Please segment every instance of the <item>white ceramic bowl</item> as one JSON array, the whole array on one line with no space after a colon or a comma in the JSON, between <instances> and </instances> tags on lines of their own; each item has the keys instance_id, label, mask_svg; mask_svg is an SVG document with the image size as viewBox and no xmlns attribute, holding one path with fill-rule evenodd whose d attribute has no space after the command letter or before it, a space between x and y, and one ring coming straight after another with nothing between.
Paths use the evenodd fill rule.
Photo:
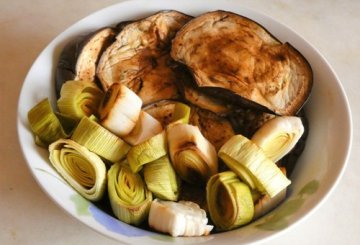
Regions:
<instances>
[{"instance_id":1,"label":"white ceramic bowl","mask_svg":"<svg viewBox=\"0 0 360 245\"><path fill-rule=\"evenodd\" d=\"M242 7L240 3L201 0L193 1L174 1L156 0L148 1L144 0L123 2L101 10L81 20L62 33L50 43L35 61L26 78L20 96L18 110L18 132L21 146L29 167L34 177L46 193L61 207L76 218L100 233L126 243L135 244L184 243L195 243L206 242L210 244L239 244L260 241L271 238L283 232L314 212L332 191L343 173L349 153L352 132L349 106L344 91L338 78L332 69L320 53L311 45L289 28L264 15L249 9ZM61 179L57 173L49 164L47 151L36 146L27 121L27 113L29 109L42 99L48 96L54 104L54 69L60 52L66 43L75 36L109 25L125 20L129 20L147 16L162 9L175 9L194 16L209 11L220 9L232 11L252 19L261 24L282 41L288 41L301 52L311 64L314 74L314 85L311 97L305 108L309 119L310 131L305 150L298 161L292 177L292 183L287 200L273 212L246 226L232 231L198 238L178 238L174 239L168 236L143 230L126 224L107 214L83 198Z\"/></svg>"}]
</instances>

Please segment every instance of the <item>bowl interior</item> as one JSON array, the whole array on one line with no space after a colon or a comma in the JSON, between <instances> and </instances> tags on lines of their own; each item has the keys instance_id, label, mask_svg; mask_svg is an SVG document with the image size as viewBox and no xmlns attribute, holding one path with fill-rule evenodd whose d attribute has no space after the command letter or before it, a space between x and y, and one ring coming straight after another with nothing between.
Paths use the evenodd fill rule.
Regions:
<instances>
[{"instance_id":1,"label":"bowl interior","mask_svg":"<svg viewBox=\"0 0 360 245\"><path fill-rule=\"evenodd\" d=\"M117 4L99 11L81 20L62 33L47 46L35 61L26 78L20 96L18 108L18 129L19 139L23 152L33 176L42 188L56 203L70 214L95 230L105 235L126 243L134 243L145 242L151 244L174 242L191 243L207 242L212 244L246 243L258 241L270 238L281 233L314 211L326 198L339 180L344 170L348 156L351 142L351 123L350 112L346 96L337 77L327 62L318 51L292 30L272 19L260 13L243 7L238 3L233 2L197 1L184 1L174 2L159 0L150 1L130 1ZM175 9L194 16L209 11L220 9L235 12L255 20L266 28L281 41L290 43L304 55L311 65L314 73L314 85L311 97L305 107L309 122L310 129L306 147L298 161L291 178L292 182L288 192L287 200L275 210L256 221L242 228L227 232L198 238L173 238L153 232L142 230L119 221L83 198L67 185L50 165L48 161L48 151L38 148L35 144L27 122L27 113L29 109L42 99L48 97L55 104L54 83L53 75L56 62L63 47L73 37L99 28L108 25L112 25L121 21L135 19L149 15L164 9Z\"/></svg>"}]
</instances>

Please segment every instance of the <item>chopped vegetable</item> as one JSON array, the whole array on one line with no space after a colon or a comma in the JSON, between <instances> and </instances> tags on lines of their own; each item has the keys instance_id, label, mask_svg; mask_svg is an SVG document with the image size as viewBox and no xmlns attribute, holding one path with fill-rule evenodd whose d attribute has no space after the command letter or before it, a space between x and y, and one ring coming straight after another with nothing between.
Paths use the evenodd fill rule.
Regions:
<instances>
[{"instance_id":1,"label":"chopped vegetable","mask_svg":"<svg viewBox=\"0 0 360 245\"><path fill-rule=\"evenodd\" d=\"M292 150L303 134L304 130L304 127L300 118L298 117L282 116L284 117L276 117L268 121L264 124L256 132L250 140L255 143L264 151L266 156L274 162L278 161L284 156Z\"/></svg>"},{"instance_id":2,"label":"chopped vegetable","mask_svg":"<svg viewBox=\"0 0 360 245\"><path fill-rule=\"evenodd\" d=\"M149 190L157 197L163 200L177 201L179 196L179 189L180 187L178 179L169 159L167 155L163 157L158 159L145 165L143 173L145 182Z\"/></svg>"},{"instance_id":3,"label":"chopped vegetable","mask_svg":"<svg viewBox=\"0 0 360 245\"><path fill-rule=\"evenodd\" d=\"M44 99L31 109L28 113L28 119L30 126L31 130L35 135L36 141L38 145L42 146L46 146L57 140L61 138L67 138L69 135L65 131L62 126L59 120L53 111L51 107L50 103L48 99Z\"/></svg>"},{"instance_id":4,"label":"chopped vegetable","mask_svg":"<svg viewBox=\"0 0 360 245\"><path fill-rule=\"evenodd\" d=\"M83 117L72 135L71 139L107 160L114 163L119 161L126 157L126 155L130 148L130 146L120 138L101 126L96 121L92 119L87 117Z\"/></svg>"},{"instance_id":5,"label":"chopped vegetable","mask_svg":"<svg viewBox=\"0 0 360 245\"><path fill-rule=\"evenodd\" d=\"M206 186L207 202L211 219L219 230L230 230L248 223L252 220L254 213L254 205L250 189L245 183L241 182L235 173L230 171L226 171L217 174L211 177Z\"/></svg>"},{"instance_id":6,"label":"chopped vegetable","mask_svg":"<svg viewBox=\"0 0 360 245\"><path fill-rule=\"evenodd\" d=\"M185 104L178 102L175 105L174 111L172 117L172 123L185 123L185 124L189 123L190 114L191 110L189 106Z\"/></svg>"},{"instance_id":7,"label":"chopped vegetable","mask_svg":"<svg viewBox=\"0 0 360 245\"><path fill-rule=\"evenodd\" d=\"M96 154L89 151L88 149L69 139L60 139L49 145L50 158L49 156L50 161L54 167L67 182L84 197L92 201L96 201L102 198L105 191L106 183L106 168L104 162Z\"/></svg>"},{"instance_id":8,"label":"chopped vegetable","mask_svg":"<svg viewBox=\"0 0 360 245\"><path fill-rule=\"evenodd\" d=\"M125 86L118 83L113 83L107 91L102 102L100 106L99 112L100 116L100 123L106 128L115 134L121 137L127 135L132 131L136 124L138 120L140 114L142 103L141 99L133 92Z\"/></svg>"},{"instance_id":9,"label":"chopped vegetable","mask_svg":"<svg viewBox=\"0 0 360 245\"><path fill-rule=\"evenodd\" d=\"M103 92L98 88L94 82L88 81L80 80L78 81L68 81L62 86L59 100L57 101L57 105L60 112L79 121L83 116L89 116L93 114L97 113L98 107L103 97Z\"/></svg>"},{"instance_id":10,"label":"chopped vegetable","mask_svg":"<svg viewBox=\"0 0 360 245\"><path fill-rule=\"evenodd\" d=\"M186 201L175 202L169 201L162 201L156 198L151 205L149 216L149 226L154 229L165 233L169 233L172 237L185 236L197 236L208 235L213 228L213 225L207 225L208 221L205 211L201 209L198 205L192 202Z\"/></svg>"},{"instance_id":11,"label":"chopped vegetable","mask_svg":"<svg viewBox=\"0 0 360 245\"><path fill-rule=\"evenodd\" d=\"M201 184L205 182L218 171L218 165L216 151L214 147L201 133L198 127L186 124L172 124L167 127L167 135L170 157L175 170L182 179L190 183Z\"/></svg>"},{"instance_id":12,"label":"chopped vegetable","mask_svg":"<svg viewBox=\"0 0 360 245\"><path fill-rule=\"evenodd\" d=\"M116 217L120 220L129 224L140 225L148 216L148 215L152 199L152 194L146 187L140 175L132 172L126 161L113 164L108 172L108 191L111 207Z\"/></svg>"},{"instance_id":13,"label":"chopped vegetable","mask_svg":"<svg viewBox=\"0 0 360 245\"><path fill-rule=\"evenodd\" d=\"M144 142L145 141L158 134L163 130L161 123L151 116L151 115L144 111L141 111L140 114L139 118L133 130L127 135L123 138L126 142L132 145L137 145Z\"/></svg>"},{"instance_id":14,"label":"chopped vegetable","mask_svg":"<svg viewBox=\"0 0 360 245\"><path fill-rule=\"evenodd\" d=\"M142 143L131 148L127 155L127 159L131 169L135 173L141 170L143 165L158 159L166 155L167 153L167 148L166 135L164 130L162 132Z\"/></svg>"},{"instance_id":15,"label":"chopped vegetable","mask_svg":"<svg viewBox=\"0 0 360 245\"><path fill-rule=\"evenodd\" d=\"M245 137L241 135L235 135L222 146L218 153L219 157L223 160L228 167L253 188L256 187L261 192L265 192L271 197L273 197L287 187L291 183L276 165L275 163L268 159L262 149Z\"/></svg>"}]
</instances>

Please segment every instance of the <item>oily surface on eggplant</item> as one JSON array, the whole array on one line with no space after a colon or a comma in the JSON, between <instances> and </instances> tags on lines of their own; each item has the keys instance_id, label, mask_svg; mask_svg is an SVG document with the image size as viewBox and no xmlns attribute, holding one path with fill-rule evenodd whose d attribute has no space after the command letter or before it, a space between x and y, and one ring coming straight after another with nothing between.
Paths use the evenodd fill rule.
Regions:
<instances>
[{"instance_id":1,"label":"oily surface on eggplant","mask_svg":"<svg viewBox=\"0 0 360 245\"><path fill-rule=\"evenodd\" d=\"M247 100L252 102L247 105L256 103L258 107L282 115L293 115L298 112L309 96L312 86L312 71L310 65L302 55L288 43L282 43L275 38L261 26L248 18L227 11L214 11L202 15L188 22L177 34L173 41L171 55L175 60L184 64L192 71L197 86L211 91L213 96L220 94L222 99L229 99L236 102Z\"/></svg>"},{"instance_id":2,"label":"oily surface on eggplant","mask_svg":"<svg viewBox=\"0 0 360 245\"><path fill-rule=\"evenodd\" d=\"M144 19L138 20L126 25L116 37L116 40L102 55L97 68L97 75L105 91L113 82L119 82L125 85L134 91L143 101L144 105L165 99L174 99L179 97L178 91L175 85L175 81L178 76L171 66L176 65L170 56L171 40L182 26L192 18L189 16L176 11L162 11Z\"/></svg>"}]
</instances>

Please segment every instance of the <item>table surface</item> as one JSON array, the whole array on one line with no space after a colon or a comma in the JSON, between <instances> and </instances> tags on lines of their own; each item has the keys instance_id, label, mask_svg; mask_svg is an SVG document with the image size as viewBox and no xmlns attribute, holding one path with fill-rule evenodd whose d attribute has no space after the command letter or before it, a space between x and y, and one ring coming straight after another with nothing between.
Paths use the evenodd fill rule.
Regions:
<instances>
[{"instance_id":1,"label":"table surface","mask_svg":"<svg viewBox=\"0 0 360 245\"><path fill-rule=\"evenodd\" d=\"M16 128L17 102L23 81L32 63L50 41L69 26L94 11L118 2L119 0L88 1L84 0L55 0L51 1L41 0L0 0L0 80L0 133L1 137L0 148L0 244L120 244L94 231L68 215L45 195L30 174L19 146ZM338 75L345 89L352 109L354 132L352 151L345 174L336 189L318 211L283 235L273 240L268 244L358 244L360 240L360 204L359 180L360 166L360 148L358 127L360 118L360 98L358 94L360 90L360 1L353 0L313 1L278 0L274 1L258 0L254 1L242 0L243 5L264 13L292 28L317 48L327 59Z\"/></svg>"}]
</instances>

